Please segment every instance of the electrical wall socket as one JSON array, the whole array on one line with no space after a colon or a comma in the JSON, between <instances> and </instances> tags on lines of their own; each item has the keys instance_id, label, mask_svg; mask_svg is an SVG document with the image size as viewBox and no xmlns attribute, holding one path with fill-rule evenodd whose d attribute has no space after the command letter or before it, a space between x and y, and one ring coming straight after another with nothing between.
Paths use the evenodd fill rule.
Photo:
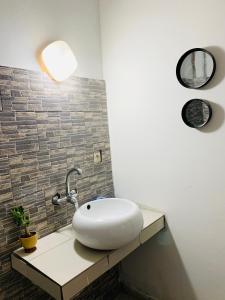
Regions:
<instances>
[{"instance_id":1,"label":"electrical wall socket","mask_svg":"<svg viewBox=\"0 0 225 300\"><path fill-rule=\"evenodd\" d=\"M94 152L94 163L97 164L101 163L102 161L102 150L98 150Z\"/></svg>"}]
</instances>

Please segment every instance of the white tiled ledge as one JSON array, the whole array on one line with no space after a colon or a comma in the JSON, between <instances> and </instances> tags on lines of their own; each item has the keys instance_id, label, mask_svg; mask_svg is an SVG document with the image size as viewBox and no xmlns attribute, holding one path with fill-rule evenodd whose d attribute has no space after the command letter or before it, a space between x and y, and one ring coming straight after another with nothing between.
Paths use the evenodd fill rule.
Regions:
<instances>
[{"instance_id":1,"label":"white tiled ledge","mask_svg":"<svg viewBox=\"0 0 225 300\"><path fill-rule=\"evenodd\" d=\"M81 245L76 239L75 234L71 225L65 227L49 235L38 240L37 250L30 254L25 254L22 248L15 251L12 255L12 267L29 279L35 284L39 286L57 300L66 300L71 298L88 285L119 262L130 253L161 230L164 228L164 214L146 209L141 209L144 217L144 226L138 238L127 245L119 249L111 251L102 251L90 249Z\"/></svg>"}]
</instances>

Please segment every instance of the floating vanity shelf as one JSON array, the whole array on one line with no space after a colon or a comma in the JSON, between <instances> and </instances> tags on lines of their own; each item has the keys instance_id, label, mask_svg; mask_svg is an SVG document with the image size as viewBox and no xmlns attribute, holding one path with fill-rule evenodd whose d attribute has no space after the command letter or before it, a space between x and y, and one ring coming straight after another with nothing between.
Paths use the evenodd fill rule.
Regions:
<instances>
[{"instance_id":1,"label":"floating vanity shelf","mask_svg":"<svg viewBox=\"0 0 225 300\"><path fill-rule=\"evenodd\" d=\"M39 286L57 300L67 300L74 296L84 288L104 273L110 269L142 244L164 228L164 214L146 209L141 209L144 220L144 226L139 236L133 241L127 245L119 249L110 251L105 251L93 250L83 246L76 240L75 233L71 225L65 227L45 237L38 240L38 247L35 252L28 254L21 248L15 251L12 255L12 267L23 275L31 280L35 284Z\"/></svg>"}]
</instances>

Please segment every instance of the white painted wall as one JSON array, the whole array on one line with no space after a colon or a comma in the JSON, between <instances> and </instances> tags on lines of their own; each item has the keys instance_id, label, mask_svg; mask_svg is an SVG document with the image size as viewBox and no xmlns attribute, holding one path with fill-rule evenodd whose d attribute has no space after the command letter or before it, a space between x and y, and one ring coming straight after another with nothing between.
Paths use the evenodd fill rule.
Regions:
<instances>
[{"instance_id":1,"label":"white painted wall","mask_svg":"<svg viewBox=\"0 0 225 300\"><path fill-rule=\"evenodd\" d=\"M124 268L125 279L134 283L137 287L146 290L161 300L225 300L225 142L224 108L225 104L225 20L224 16L225 4L223 0L207 0L190 1L170 0L100 0L103 59L103 72L107 85L109 116L114 182L117 196L133 199L165 212L170 231L148 243L125 261ZM178 83L175 73L177 61L184 52L193 47L207 47L215 56L218 67L214 81L203 90L186 89ZM182 105L191 98L201 98L211 101L214 115L208 127L201 131L189 128L182 122L181 115Z\"/></svg>"},{"instance_id":2,"label":"white painted wall","mask_svg":"<svg viewBox=\"0 0 225 300\"><path fill-rule=\"evenodd\" d=\"M98 0L4 0L0 0L0 65L16 67L35 70L40 70L36 58L37 51L50 42L59 39L66 41L71 47L75 54L79 63L76 73L77 76L96 78L102 78L102 73L101 56L99 30L99 21Z\"/></svg>"}]
</instances>

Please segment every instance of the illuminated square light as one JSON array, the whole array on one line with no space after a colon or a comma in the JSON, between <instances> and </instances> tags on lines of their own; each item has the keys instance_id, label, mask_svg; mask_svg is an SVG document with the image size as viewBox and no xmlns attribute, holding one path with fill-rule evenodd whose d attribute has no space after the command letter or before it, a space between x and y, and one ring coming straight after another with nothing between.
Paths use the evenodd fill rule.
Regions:
<instances>
[{"instance_id":1,"label":"illuminated square light","mask_svg":"<svg viewBox=\"0 0 225 300\"><path fill-rule=\"evenodd\" d=\"M42 52L41 57L44 64L50 76L57 81L61 81L65 80L70 76L73 74L77 67L77 61L71 49L67 43L63 41L55 41L47 46Z\"/></svg>"}]
</instances>

